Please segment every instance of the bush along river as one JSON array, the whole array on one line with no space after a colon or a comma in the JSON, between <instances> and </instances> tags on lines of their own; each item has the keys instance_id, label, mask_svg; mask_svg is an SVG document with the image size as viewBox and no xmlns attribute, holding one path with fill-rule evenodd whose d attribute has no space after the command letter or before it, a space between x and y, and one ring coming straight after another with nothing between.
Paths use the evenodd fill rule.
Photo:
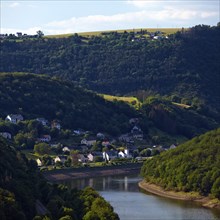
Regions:
<instances>
[{"instance_id":1,"label":"bush along river","mask_svg":"<svg viewBox=\"0 0 220 220\"><path fill-rule=\"evenodd\" d=\"M93 187L96 190L114 207L115 212L117 212L121 220L216 220L220 219L220 211L218 210L205 208L200 205L202 204L191 201L173 200L175 199L166 198L144 192L138 188L138 183L142 180L137 174L126 174L122 175L95 177L76 179L63 181L61 182L71 188L83 188L87 186Z\"/></svg>"}]
</instances>

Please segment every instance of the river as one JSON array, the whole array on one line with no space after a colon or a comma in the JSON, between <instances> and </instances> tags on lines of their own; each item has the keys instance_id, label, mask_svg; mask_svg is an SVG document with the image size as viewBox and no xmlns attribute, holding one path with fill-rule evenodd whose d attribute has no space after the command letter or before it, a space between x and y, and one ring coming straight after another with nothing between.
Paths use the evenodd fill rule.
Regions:
<instances>
[{"instance_id":1,"label":"river","mask_svg":"<svg viewBox=\"0 0 220 220\"><path fill-rule=\"evenodd\" d=\"M83 188L87 186L91 186L96 190L113 206L115 211L119 216L121 220L216 220L220 219L220 211L204 208L199 204L195 202L176 200L165 198L148 193L141 192L138 186L138 182L142 179L136 175L119 175L121 176L98 177L92 178L88 178L66 181L62 183L72 188Z\"/></svg>"}]
</instances>

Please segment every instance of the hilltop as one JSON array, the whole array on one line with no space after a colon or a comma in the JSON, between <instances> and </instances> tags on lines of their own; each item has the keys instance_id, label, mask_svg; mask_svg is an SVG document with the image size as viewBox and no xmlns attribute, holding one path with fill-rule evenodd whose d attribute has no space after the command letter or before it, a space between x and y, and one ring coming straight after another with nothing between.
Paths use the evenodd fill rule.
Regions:
<instances>
[{"instance_id":1,"label":"hilltop","mask_svg":"<svg viewBox=\"0 0 220 220\"><path fill-rule=\"evenodd\" d=\"M219 90L219 79L220 59L219 49L220 26L211 27L203 25L199 25L186 30L182 30L174 34L169 35L167 39L162 31L157 31L146 34L146 30L135 32L109 32L93 36L80 35L76 34L66 38L40 38L36 40L25 40L18 42L15 40L2 40L0 59L1 63L0 72L11 72L15 71L48 74L52 76L58 76L72 81L76 84L88 89L101 93L120 96L128 94L136 96L139 91L144 91L148 94L158 94L162 96L175 97L179 103L191 105L193 104L206 109L211 112L220 109Z\"/></svg>"},{"instance_id":2,"label":"hilltop","mask_svg":"<svg viewBox=\"0 0 220 220\"><path fill-rule=\"evenodd\" d=\"M114 34L115 32L120 33L128 32L129 33L140 33L140 35L143 31L146 35L147 31L149 33L153 33L158 31L158 30L162 32L166 35L173 34L179 31L181 31L181 28L145 28L137 28L135 29L130 29L114 30L98 31L84 32L76 33L80 36L90 37L95 36L100 36L109 34L113 33ZM63 38L72 36L75 34L68 33L70 34L66 34L50 35L46 35L45 38Z\"/></svg>"}]
</instances>

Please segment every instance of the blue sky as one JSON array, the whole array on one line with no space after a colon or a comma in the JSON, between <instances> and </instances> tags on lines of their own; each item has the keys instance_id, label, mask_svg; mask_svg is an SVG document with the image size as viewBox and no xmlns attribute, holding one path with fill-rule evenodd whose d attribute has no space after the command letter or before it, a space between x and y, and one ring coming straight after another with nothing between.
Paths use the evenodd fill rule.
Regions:
<instances>
[{"instance_id":1,"label":"blue sky","mask_svg":"<svg viewBox=\"0 0 220 220\"><path fill-rule=\"evenodd\" d=\"M191 27L198 24L216 25L220 19L220 0L189 0L191 1L183 0L165 0L161 1L157 0L125 0L121 1L117 0L106 1L102 0L96 1L91 0L87 1L83 0L79 1L74 0L70 1L46 1L42 0L34 1L25 0L21 1L0 0L1 20L0 26L1 28L1 33L12 33L21 32L29 34L35 34L37 30L42 30L46 34L57 34L72 33L105 30L128 29L139 28L149 28L156 27L160 28L167 27Z\"/></svg>"}]
</instances>

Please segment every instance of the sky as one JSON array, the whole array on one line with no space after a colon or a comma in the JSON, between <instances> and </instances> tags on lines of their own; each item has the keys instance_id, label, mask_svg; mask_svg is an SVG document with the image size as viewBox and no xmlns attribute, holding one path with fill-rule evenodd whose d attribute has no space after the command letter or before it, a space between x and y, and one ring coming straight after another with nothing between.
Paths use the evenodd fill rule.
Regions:
<instances>
[{"instance_id":1,"label":"sky","mask_svg":"<svg viewBox=\"0 0 220 220\"><path fill-rule=\"evenodd\" d=\"M91 0L87 0L52 1L54 0L47 1L43 0L33 1L26 0L20 1L4 0L0 0L0 34L21 32L28 34L36 34L36 31L41 30L45 35L74 33L85 32L109 30L144 28L166 28L191 27L200 24L204 24L212 26L216 25L220 20L220 0L165 0L115 0L108 1L102 0L95 1Z\"/></svg>"}]
</instances>

